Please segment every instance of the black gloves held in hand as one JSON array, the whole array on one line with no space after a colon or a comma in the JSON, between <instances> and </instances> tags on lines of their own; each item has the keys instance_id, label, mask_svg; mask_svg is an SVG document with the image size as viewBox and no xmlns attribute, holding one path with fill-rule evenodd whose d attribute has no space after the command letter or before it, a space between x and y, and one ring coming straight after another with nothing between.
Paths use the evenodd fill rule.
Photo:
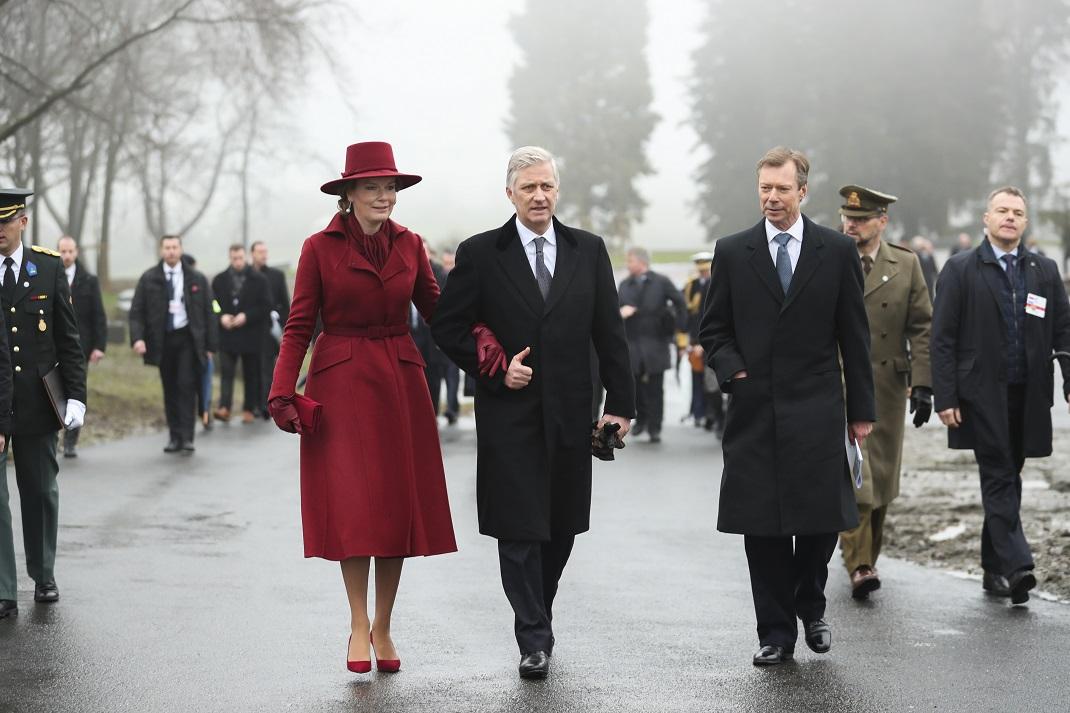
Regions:
<instances>
[{"instance_id":1,"label":"black gloves held in hand","mask_svg":"<svg viewBox=\"0 0 1070 713\"><path fill-rule=\"evenodd\" d=\"M933 396L932 391L929 387L919 386L911 388L910 401L910 413L914 413L913 425L917 428L919 428L930 420L933 408Z\"/></svg>"},{"instance_id":2,"label":"black gloves held in hand","mask_svg":"<svg viewBox=\"0 0 1070 713\"><path fill-rule=\"evenodd\" d=\"M618 423L605 423L601 429L597 429L597 421L592 426L591 449L592 455L601 460L610 461L615 460L614 449L621 449L626 446L618 433L621 427Z\"/></svg>"}]
</instances>

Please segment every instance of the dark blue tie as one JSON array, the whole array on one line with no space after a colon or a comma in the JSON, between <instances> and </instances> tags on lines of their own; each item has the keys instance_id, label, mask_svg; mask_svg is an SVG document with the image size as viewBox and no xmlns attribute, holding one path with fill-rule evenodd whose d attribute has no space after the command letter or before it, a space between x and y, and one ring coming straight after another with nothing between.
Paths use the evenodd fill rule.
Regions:
<instances>
[{"instance_id":1,"label":"dark blue tie","mask_svg":"<svg viewBox=\"0 0 1070 713\"><path fill-rule=\"evenodd\" d=\"M776 270L785 295L787 294L792 278L792 270L790 257L786 246L791 239L792 235L785 233L779 233L774 239L779 245L776 258Z\"/></svg>"},{"instance_id":2,"label":"dark blue tie","mask_svg":"<svg viewBox=\"0 0 1070 713\"><path fill-rule=\"evenodd\" d=\"M1006 254L1001 257L1001 260L1006 264L1006 275L1012 287L1015 287L1017 283L1016 272L1016 266L1017 256L1012 254Z\"/></svg>"},{"instance_id":3,"label":"dark blue tie","mask_svg":"<svg viewBox=\"0 0 1070 713\"><path fill-rule=\"evenodd\" d=\"M167 331L173 331L175 328L175 323L176 317L172 309L172 304L175 299L175 291L174 270L169 270L165 272L168 285L169 304L168 305L168 316Z\"/></svg>"}]
</instances>

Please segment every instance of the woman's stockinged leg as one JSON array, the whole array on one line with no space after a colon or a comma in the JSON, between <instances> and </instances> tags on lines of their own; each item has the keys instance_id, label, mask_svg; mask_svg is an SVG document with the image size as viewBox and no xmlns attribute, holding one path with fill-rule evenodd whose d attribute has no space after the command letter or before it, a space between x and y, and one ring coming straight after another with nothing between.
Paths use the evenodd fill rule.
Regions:
<instances>
[{"instance_id":1,"label":"woman's stockinged leg","mask_svg":"<svg viewBox=\"0 0 1070 713\"><path fill-rule=\"evenodd\" d=\"M400 581L404 558L389 558L375 557L375 615L371 633L374 638L377 659L399 659L398 653L391 638L391 617Z\"/></svg>"},{"instance_id":2,"label":"woman's stockinged leg","mask_svg":"<svg viewBox=\"0 0 1070 713\"><path fill-rule=\"evenodd\" d=\"M355 557L343 560L340 564L351 612L351 631L352 635L349 645L348 659L354 661L370 661L370 646L369 642L370 626L367 609L368 580L370 565L370 557Z\"/></svg>"}]
</instances>

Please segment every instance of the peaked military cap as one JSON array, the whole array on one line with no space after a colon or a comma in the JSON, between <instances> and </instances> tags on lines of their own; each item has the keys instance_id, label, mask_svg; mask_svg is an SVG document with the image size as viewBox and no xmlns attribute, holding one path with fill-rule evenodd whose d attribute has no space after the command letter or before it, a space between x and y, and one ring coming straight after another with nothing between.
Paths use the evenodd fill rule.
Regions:
<instances>
[{"instance_id":1,"label":"peaked military cap","mask_svg":"<svg viewBox=\"0 0 1070 713\"><path fill-rule=\"evenodd\" d=\"M691 259L695 264L699 266L712 264L714 257L713 253L708 251L701 251L692 255Z\"/></svg>"},{"instance_id":2,"label":"peaked military cap","mask_svg":"<svg viewBox=\"0 0 1070 713\"><path fill-rule=\"evenodd\" d=\"M845 199L839 210L840 214L846 217L869 217L887 213L887 206L897 201L897 197L864 187L856 185L848 185L841 188L839 193Z\"/></svg>"},{"instance_id":3,"label":"peaked military cap","mask_svg":"<svg viewBox=\"0 0 1070 713\"><path fill-rule=\"evenodd\" d=\"M18 188L0 188L0 220L6 221L15 216L18 212L26 207L26 199L34 193L26 189Z\"/></svg>"}]
</instances>

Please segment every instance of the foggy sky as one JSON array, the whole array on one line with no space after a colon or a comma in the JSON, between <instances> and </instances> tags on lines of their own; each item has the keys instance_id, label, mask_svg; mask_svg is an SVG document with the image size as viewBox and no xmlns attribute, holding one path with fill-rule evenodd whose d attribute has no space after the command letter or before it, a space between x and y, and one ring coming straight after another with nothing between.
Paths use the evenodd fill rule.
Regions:
<instances>
[{"instance_id":1,"label":"foggy sky","mask_svg":"<svg viewBox=\"0 0 1070 713\"><path fill-rule=\"evenodd\" d=\"M348 4L355 14L350 31L340 32L334 45L355 114L338 98L339 87L326 67L315 66L305 87L293 87L291 104L284 106L296 135L272 138L287 145L302 158L260 158L255 162L257 206L254 218L255 238L267 241L273 264L295 264L302 240L328 223L335 201L317 190L322 183L340 175L346 145L359 140L386 140L393 144L400 171L422 174L423 182L401 193L393 217L440 247L501 224L513 211L504 194L505 163L512 147L502 131L510 105L507 84L518 52L505 23L521 8L521 0L483 0L460 3L413 0L404 3ZM633 242L646 247L695 250L704 248L704 234L691 207L693 176L704 154L696 150L697 137L688 125L687 78L691 73L690 54L701 40L695 30L704 11L702 0L678 0L672 3L650 3L651 25L647 51L654 93L654 109L661 119L647 148L655 175L640 180L640 190L648 203L644 221L634 231ZM226 245L239 239L240 213L232 187L217 194L210 212L186 238L186 249L197 256L202 270L211 275L226 266ZM128 193L118 219L121 227L111 254L115 277L135 276L153 262L155 255L134 194ZM1070 178L1070 149L1062 144L1054 153L1056 172L1062 182ZM1064 101L1060 119L1060 135L1070 135L1070 115ZM562 174L562 193L569 191L568 174ZM741 181L753 181L751 174L739 176ZM84 251L93 266L92 249ZM747 226L722 226L731 231Z\"/></svg>"}]
</instances>

